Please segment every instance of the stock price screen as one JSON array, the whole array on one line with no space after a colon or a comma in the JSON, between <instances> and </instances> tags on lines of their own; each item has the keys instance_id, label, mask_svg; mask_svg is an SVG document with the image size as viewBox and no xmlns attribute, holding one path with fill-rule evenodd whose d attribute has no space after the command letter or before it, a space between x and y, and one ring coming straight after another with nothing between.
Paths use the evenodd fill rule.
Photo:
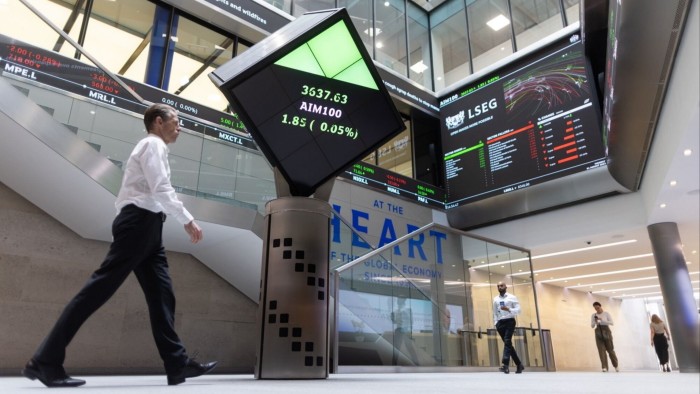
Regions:
<instances>
[{"instance_id":1,"label":"stock price screen","mask_svg":"<svg viewBox=\"0 0 700 394\"><path fill-rule=\"evenodd\" d=\"M591 169L605 165L605 151L602 139L599 111L595 89L579 36L573 35L487 76L441 98L441 128L446 178L447 204L448 209L500 194L509 193L573 173Z\"/></svg>"},{"instance_id":2,"label":"stock price screen","mask_svg":"<svg viewBox=\"0 0 700 394\"><path fill-rule=\"evenodd\" d=\"M311 23L302 16L291 24L308 24L311 34L300 34L301 40L294 40L258 63L253 72L243 72L231 83L224 82L222 89L243 119L244 123L272 165L278 168L288 183L293 195L308 196L325 181L338 174L405 127L401 118L356 33L346 11L342 9L335 12L336 17L316 23L317 15L310 15ZM268 45L265 40L258 44L264 49ZM279 35L283 38L289 34L283 30ZM242 54L242 63L248 51ZM267 39L281 39L272 36Z\"/></svg>"}]
</instances>

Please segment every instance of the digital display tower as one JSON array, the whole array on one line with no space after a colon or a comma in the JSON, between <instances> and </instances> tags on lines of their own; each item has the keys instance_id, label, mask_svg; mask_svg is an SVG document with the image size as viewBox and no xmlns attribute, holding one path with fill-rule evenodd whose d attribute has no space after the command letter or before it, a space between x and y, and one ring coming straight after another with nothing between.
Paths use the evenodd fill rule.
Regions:
<instances>
[{"instance_id":1,"label":"digital display tower","mask_svg":"<svg viewBox=\"0 0 700 394\"><path fill-rule=\"evenodd\" d=\"M310 196L323 183L341 172L405 128L404 124L373 64L345 9L336 9L305 14L213 72L210 77L227 98L271 164L278 169L290 187L291 194L297 196Z\"/></svg>"},{"instance_id":2,"label":"digital display tower","mask_svg":"<svg viewBox=\"0 0 700 394\"><path fill-rule=\"evenodd\" d=\"M255 375L257 379L292 379L327 378L331 366L329 322L329 230L332 211L327 200L332 179L405 128L404 124L374 66L345 9L306 13L214 71L209 76L227 98L249 132L276 171L278 198L266 204L259 312L260 343L257 352Z\"/></svg>"}]
</instances>

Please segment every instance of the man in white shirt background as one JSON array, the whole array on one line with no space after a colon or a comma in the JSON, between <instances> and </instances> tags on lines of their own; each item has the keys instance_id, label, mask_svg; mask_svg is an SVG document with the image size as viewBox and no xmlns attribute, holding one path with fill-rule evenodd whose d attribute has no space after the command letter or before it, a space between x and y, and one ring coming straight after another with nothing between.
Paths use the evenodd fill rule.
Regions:
<instances>
[{"instance_id":1,"label":"man in white shirt background","mask_svg":"<svg viewBox=\"0 0 700 394\"><path fill-rule=\"evenodd\" d=\"M498 370L509 375L509 367L511 357L516 366L516 374L520 374L525 369L517 354L512 342L512 337L514 333L516 322L515 318L521 311L519 302L516 296L506 292L507 287L504 282L498 282L497 287L499 294L493 299L493 311L494 323L498 332L504 343L504 348L502 358L502 365Z\"/></svg>"},{"instance_id":2,"label":"man in white shirt background","mask_svg":"<svg viewBox=\"0 0 700 394\"><path fill-rule=\"evenodd\" d=\"M148 135L137 144L127 161L120 191L114 204L118 213L112 225L113 241L102 264L92 275L82 289L67 305L51 331L22 371L23 375L32 380L38 379L47 387L73 387L85 384L85 380L70 378L63 368L67 347L83 323L98 309L107 302L133 271L144 293L148 307L152 331L160 356L163 361L169 385L177 385L189 378L199 376L210 371L216 366L216 362L200 364L189 357L174 328L175 300L165 252L162 242L162 228L167 215L182 224L192 243L198 243L203 237L202 230L178 198L170 182L170 172L167 144L174 143L179 135L180 127L177 111L172 107L162 104L153 104L144 112L144 122Z\"/></svg>"}]
</instances>

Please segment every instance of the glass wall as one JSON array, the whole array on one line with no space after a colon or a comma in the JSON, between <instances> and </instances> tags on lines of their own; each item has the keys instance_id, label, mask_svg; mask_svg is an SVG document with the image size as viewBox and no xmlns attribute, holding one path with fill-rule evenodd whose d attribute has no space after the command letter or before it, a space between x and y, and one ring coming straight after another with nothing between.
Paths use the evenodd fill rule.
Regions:
<instances>
[{"instance_id":1,"label":"glass wall","mask_svg":"<svg viewBox=\"0 0 700 394\"><path fill-rule=\"evenodd\" d=\"M93 56L108 69L113 72L139 82L143 81L146 71L148 48L151 38L151 32L154 21L155 4L149 2L136 0L129 0L117 2L105 0L94 0L82 45L88 53ZM80 32L80 25L76 25L71 32L71 36ZM104 37L111 37L107 46Z\"/></svg>"},{"instance_id":2,"label":"glass wall","mask_svg":"<svg viewBox=\"0 0 700 394\"><path fill-rule=\"evenodd\" d=\"M383 65L387 68L395 71L401 75L406 76L408 68L406 32L406 18L405 1L401 0L386 0L384 1L375 1L374 28L372 31L363 31L359 34L368 34L374 38L376 51L374 57L376 62Z\"/></svg>"},{"instance_id":3,"label":"glass wall","mask_svg":"<svg viewBox=\"0 0 700 394\"><path fill-rule=\"evenodd\" d=\"M469 39L474 73L513 53L513 47L511 19L507 0L476 0L467 7Z\"/></svg>"},{"instance_id":4,"label":"glass wall","mask_svg":"<svg viewBox=\"0 0 700 394\"><path fill-rule=\"evenodd\" d=\"M564 7L567 26L576 22L580 20L580 0L563 0Z\"/></svg>"},{"instance_id":5,"label":"glass wall","mask_svg":"<svg viewBox=\"0 0 700 394\"><path fill-rule=\"evenodd\" d=\"M559 0L450 0L430 13L430 22L435 92L453 84L511 54L515 51L520 50L563 28L564 20L568 25L579 20L579 0L564 0L564 14L563 16ZM468 11L463 8L466 2Z\"/></svg>"},{"instance_id":6,"label":"glass wall","mask_svg":"<svg viewBox=\"0 0 700 394\"><path fill-rule=\"evenodd\" d=\"M292 14L291 7L292 9L292 0L260 0L271 5L274 7L279 9L289 14Z\"/></svg>"},{"instance_id":7,"label":"glass wall","mask_svg":"<svg viewBox=\"0 0 700 394\"><path fill-rule=\"evenodd\" d=\"M516 39L516 47L520 49L524 48L534 43L544 37L560 30L564 27L559 0L511 0L511 8Z\"/></svg>"},{"instance_id":8,"label":"glass wall","mask_svg":"<svg viewBox=\"0 0 700 394\"><path fill-rule=\"evenodd\" d=\"M50 18L52 23L62 28L70 37L83 46L90 55L112 72L138 82L144 82L200 104L225 112L229 103L206 75L245 49L245 45L237 50L238 38L181 14L169 6L142 0L92 0L88 21L83 20L88 2L69 0L58 1L42 0L30 0L30 4ZM12 10L13 18L3 18L0 32L31 44L52 49L64 55L77 58L86 63L91 63L86 59L76 54L76 50L62 39L51 38L56 34L44 24L27 29L22 26L22 18L33 17L30 11L17 0L12 0L2 7Z\"/></svg>"},{"instance_id":9,"label":"glass wall","mask_svg":"<svg viewBox=\"0 0 700 394\"><path fill-rule=\"evenodd\" d=\"M263 0L279 9L297 16L309 11L338 7L346 7L359 34L369 52L376 62L404 76L429 90L438 91L451 85L513 53L526 47L574 22L579 20L579 0L447 0L431 7L429 12L410 0Z\"/></svg>"},{"instance_id":10,"label":"glass wall","mask_svg":"<svg viewBox=\"0 0 700 394\"><path fill-rule=\"evenodd\" d=\"M336 0L315 0L311 1L294 1L292 7L292 16L299 16L307 12L322 10L331 9L336 8Z\"/></svg>"},{"instance_id":11,"label":"glass wall","mask_svg":"<svg viewBox=\"0 0 700 394\"><path fill-rule=\"evenodd\" d=\"M412 130L412 124L410 120L403 119L406 129L376 150L371 153L361 160L362 161L402 175L413 178L415 174L414 167L414 156Z\"/></svg>"},{"instance_id":12,"label":"glass wall","mask_svg":"<svg viewBox=\"0 0 700 394\"><path fill-rule=\"evenodd\" d=\"M66 56L75 56L75 48L68 44L64 45L64 40L59 36L47 25L41 22L31 28L27 28L27 21L37 19L32 12L17 0L0 3L2 12L0 16L0 33L43 48L49 48ZM76 0L66 1L64 6L44 0L30 0L29 3L36 8L41 8L45 14L50 16L51 22L65 30L73 40L77 41L84 14L83 10L80 8L72 12L75 7Z\"/></svg>"},{"instance_id":13,"label":"glass wall","mask_svg":"<svg viewBox=\"0 0 700 394\"><path fill-rule=\"evenodd\" d=\"M517 321L514 343L517 352L526 367L545 367L542 356L541 335L535 304L535 293L530 275L514 276L517 272L531 273L529 252L438 225L433 225L412 235L409 239L388 244L355 261L345 264L335 264L333 273L337 297L338 365L451 366L482 367L495 367L500 366L503 344L495 329L494 299L498 294L496 284L502 280L508 285L507 291L518 298L521 308ZM343 233L343 244L351 244L352 229Z\"/></svg>"},{"instance_id":14,"label":"glass wall","mask_svg":"<svg viewBox=\"0 0 700 394\"><path fill-rule=\"evenodd\" d=\"M182 15L177 16L177 26L170 40L173 52L171 63L167 66L171 70L166 81L162 86L169 92L190 100L225 112L228 102L216 86L209 79L207 75L233 57L234 43L234 38L220 33L204 26Z\"/></svg>"},{"instance_id":15,"label":"glass wall","mask_svg":"<svg viewBox=\"0 0 700 394\"><path fill-rule=\"evenodd\" d=\"M433 88L432 79L433 68L430 53L429 20L427 14L418 7L411 3L408 3L408 11L407 15L408 27L409 65L409 78L424 88L430 90Z\"/></svg>"},{"instance_id":16,"label":"glass wall","mask_svg":"<svg viewBox=\"0 0 700 394\"><path fill-rule=\"evenodd\" d=\"M452 2L431 13L430 17L431 31L432 54L434 69L435 91L440 90L462 79L471 74L471 67L467 31L467 19L463 2Z\"/></svg>"},{"instance_id":17,"label":"glass wall","mask_svg":"<svg viewBox=\"0 0 700 394\"><path fill-rule=\"evenodd\" d=\"M407 124L407 129L396 136L377 150L376 153L377 160L376 165L387 170L412 178L414 174L412 160L413 154L411 133L409 125ZM406 120L405 123L410 123Z\"/></svg>"}]
</instances>

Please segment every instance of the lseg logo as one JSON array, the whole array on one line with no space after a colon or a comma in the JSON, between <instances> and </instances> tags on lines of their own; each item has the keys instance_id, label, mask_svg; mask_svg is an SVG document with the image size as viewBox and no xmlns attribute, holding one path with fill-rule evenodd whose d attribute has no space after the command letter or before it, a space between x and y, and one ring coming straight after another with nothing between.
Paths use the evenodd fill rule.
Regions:
<instances>
[{"instance_id":1,"label":"lseg logo","mask_svg":"<svg viewBox=\"0 0 700 394\"><path fill-rule=\"evenodd\" d=\"M465 113L463 110L461 111L455 115L446 118L445 121L446 127L450 130L456 128L460 126L464 123L465 119Z\"/></svg>"}]
</instances>

